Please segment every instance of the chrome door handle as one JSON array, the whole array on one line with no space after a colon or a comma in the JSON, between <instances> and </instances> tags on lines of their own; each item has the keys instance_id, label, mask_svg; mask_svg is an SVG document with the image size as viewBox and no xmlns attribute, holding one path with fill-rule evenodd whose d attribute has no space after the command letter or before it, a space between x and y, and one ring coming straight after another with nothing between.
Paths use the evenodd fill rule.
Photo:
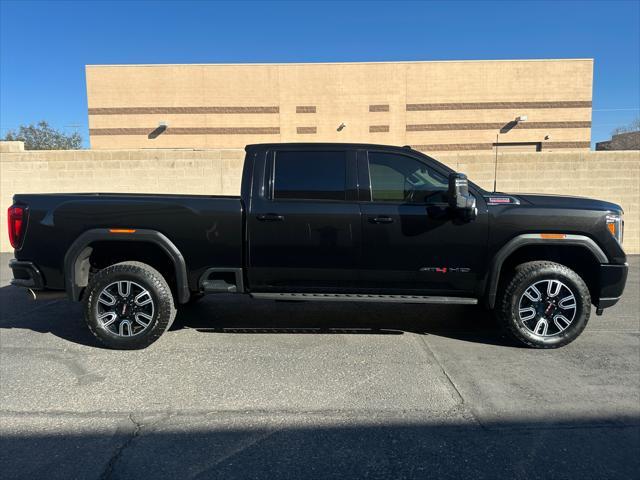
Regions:
<instances>
[{"instance_id":1,"label":"chrome door handle","mask_svg":"<svg viewBox=\"0 0 640 480\"><path fill-rule=\"evenodd\" d=\"M378 217L373 217L368 220L372 223L383 224L387 224L395 222L393 221L395 220L391 217L385 216L380 216Z\"/></svg>"},{"instance_id":2,"label":"chrome door handle","mask_svg":"<svg viewBox=\"0 0 640 480\"><path fill-rule=\"evenodd\" d=\"M260 221L272 221L270 222L277 221L281 221L285 220L283 215L273 214L261 214L256 217Z\"/></svg>"}]
</instances>

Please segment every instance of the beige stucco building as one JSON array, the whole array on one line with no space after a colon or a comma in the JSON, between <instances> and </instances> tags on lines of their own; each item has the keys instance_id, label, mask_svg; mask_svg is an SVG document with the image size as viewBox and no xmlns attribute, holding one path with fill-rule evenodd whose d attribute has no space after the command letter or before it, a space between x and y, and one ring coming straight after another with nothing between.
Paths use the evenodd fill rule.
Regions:
<instances>
[{"instance_id":1,"label":"beige stucco building","mask_svg":"<svg viewBox=\"0 0 640 480\"><path fill-rule=\"evenodd\" d=\"M427 152L492 151L497 137L502 149L556 151L586 150L590 147L593 65L593 59L562 60L466 61L357 63L198 65L91 65L86 67L90 137L92 149L135 148L242 148L246 143L343 141L408 145ZM515 118L524 116L527 121L514 123Z\"/></svg>"}]
</instances>

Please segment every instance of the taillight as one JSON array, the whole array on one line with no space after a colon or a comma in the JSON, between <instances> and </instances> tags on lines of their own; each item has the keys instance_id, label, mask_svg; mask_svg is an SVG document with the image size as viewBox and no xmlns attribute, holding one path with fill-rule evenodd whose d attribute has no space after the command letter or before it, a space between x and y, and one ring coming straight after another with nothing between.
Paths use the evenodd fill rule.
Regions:
<instances>
[{"instance_id":1,"label":"taillight","mask_svg":"<svg viewBox=\"0 0 640 480\"><path fill-rule=\"evenodd\" d=\"M24 236L24 232L26 228L28 209L22 206L12 205L8 210L8 227L10 243L14 249L18 249L21 247Z\"/></svg>"}]
</instances>

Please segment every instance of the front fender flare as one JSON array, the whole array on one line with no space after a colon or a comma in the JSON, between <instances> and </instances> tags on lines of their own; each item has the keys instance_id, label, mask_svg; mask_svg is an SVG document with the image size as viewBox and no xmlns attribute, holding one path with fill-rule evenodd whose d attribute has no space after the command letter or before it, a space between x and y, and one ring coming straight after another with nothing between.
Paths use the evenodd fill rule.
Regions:
<instances>
[{"instance_id":1,"label":"front fender flare","mask_svg":"<svg viewBox=\"0 0 640 480\"><path fill-rule=\"evenodd\" d=\"M487 304L492 310L495 306L498 285L500 278L500 274L504 261L514 252L518 249L526 245L546 245L551 244L573 246L579 246L587 249L592 253L599 263L608 263L608 258L599 246L590 238L583 235L567 234L560 238L545 238L539 233L532 233L518 235L505 244L495 255L490 263L488 283L486 297Z\"/></svg>"},{"instance_id":2,"label":"front fender flare","mask_svg":"<svg viewBox=\"0 0 640 480\"><path fill-rule=\"evenodd\" d=\"M183 256L174 243L162 233L154 230L142 229L137 229L124 235L111 232L110 229L91 229L83 233L75 240L66 253L64 260L65 286L67 294L72 301L79 301L82 288L76 281L76 262L83 251L92 243L96 241L140 241L153 243L161 248L169 257L174 265L176 277L176 290L179 303L186 303L190 297L186 264Z\"/></svg>"}]
</instances>

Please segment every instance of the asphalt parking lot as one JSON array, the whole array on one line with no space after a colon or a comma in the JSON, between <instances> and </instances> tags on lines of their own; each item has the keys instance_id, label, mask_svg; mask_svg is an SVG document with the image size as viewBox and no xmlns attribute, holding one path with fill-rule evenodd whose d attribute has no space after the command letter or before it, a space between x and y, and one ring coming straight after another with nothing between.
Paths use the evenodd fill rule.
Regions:
<instances>
[{"instance_id":1,"label":"asphalt parking lot","mask_svg":"<svg viewBox=\"0 0 640 480\"><path fill-rule=\"evenodd\" d=\"M179 312L175 325L160 341L144 351L110 351L99 347L84 326L79 305L63 300L33 303L21 290L6 286L8 255L3 254L0 296L0 465L3 478L197 478L577 478L640 478L640 257L631 258L631 274L623 301L600 317L593 315L585 333L575 343L555 351L539 351L519 348L502 339L487 315L476 307L366 304L280 303L239 298L209 299Z\"/></svg>"}]
</instances>

